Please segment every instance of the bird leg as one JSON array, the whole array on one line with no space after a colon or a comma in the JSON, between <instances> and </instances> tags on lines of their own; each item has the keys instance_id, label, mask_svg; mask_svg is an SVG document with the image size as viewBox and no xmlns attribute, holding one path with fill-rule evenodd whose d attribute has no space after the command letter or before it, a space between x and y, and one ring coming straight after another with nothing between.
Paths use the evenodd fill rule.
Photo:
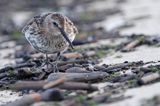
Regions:
<instances>
[{"instance_id":1,"label":"bird leg","mask_svg":"<svg viewBox=\"0 0 160 106\"><path fill-rule=\"evenodd\" d=\"M58 66L58 61L60 57L60 52L58 52L56 56L56 58L55 58L53 63L49 61L49 58L47 53L46 55L46 59L44 63L43 63L41 67L42 67L46 65L47 65L47 70L49 70L49 65L51 65L51 67L55 70L52 72L58 72L59 71L58 68L57 64ZM46 71L44 72L50 73L52 71Z\"/></svg>"},{"instance_id":2,"label":"bird leg","mask_svg":"<svg viewBox=\"0 0 160 106\"><path fill-rule=\"evenodd\" d=\"M47 56L45 56L46 58L44 62L41 66L42 67L46 65L47 65L47 70L49 70L49 66L50 64L53 68L53 65L49 60L48 54L44 54ZM46 71L44 72L50 73L50 71Z\"/></svg>"},{"instance_id":3,"label":"bird leg","mask_svg":"<svg viewBox=\"0 0 160 106\"><path fill-rule=\"evenodd\" d=\"M58 67L58 61L60 58L60 52L58 52L56 57L54 61L54 66L53 64L54 68L53 66L54 69L54 72L59 72Z\"/></svg>"}]
</instances>

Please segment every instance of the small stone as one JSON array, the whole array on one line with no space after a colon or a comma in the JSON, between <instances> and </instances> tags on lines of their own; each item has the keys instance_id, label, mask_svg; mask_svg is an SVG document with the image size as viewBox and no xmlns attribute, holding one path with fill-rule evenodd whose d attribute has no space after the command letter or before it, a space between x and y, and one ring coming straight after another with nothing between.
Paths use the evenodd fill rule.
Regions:
<instances>
[{"instance_id":1,"label":"small stone","mask_svg":"<svg viewBox=\"0 0 160 106\"><path fill-rule=\"evenodd\" d=\"M154 81L159 79L160 77L159 73L153 73L142 77L139 81L139 84L146 84Z\"/></svg>"},{"instance_id":2,"label":"small stone","mask_svg":"<svg viewBox=\"0 0 160 106\"><path fill-rule=\"evenodd\" d=\"M53 89L49 89L47 90L42 93L41 94L42 97L41 97L43 101L60 101L64 99L64 98L61 92L59 91L61 90Z\"/></svg>"},{"instance_id":3,"label":"small stone","mask_svg":"<svg viewBox=\"0 0 160 106\"><path fill-rule=\"evenodd\" d=\"M64 56L66 58L82 58L83 57L81 53L75 52L71 53L66 53L61 55Z\"/></svg>"},{"instance_id":4,"label":"small stone","mask_svg":"<svg viewBox=\"0 0 160 106\"><path fill-rule=\"evenodd\" d=\"M66 70L67 73L83 73L90 72L88 71L84 68L77 67L73 67Z\"/></svg>"}]
</instances>

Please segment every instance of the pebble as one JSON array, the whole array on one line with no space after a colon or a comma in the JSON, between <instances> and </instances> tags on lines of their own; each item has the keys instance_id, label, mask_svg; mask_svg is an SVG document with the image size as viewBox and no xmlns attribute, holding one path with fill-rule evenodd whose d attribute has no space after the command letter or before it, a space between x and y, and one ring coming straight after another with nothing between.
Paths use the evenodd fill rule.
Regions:
<instances>
[{"instance_id":1,"label":"pebble","mask_svg":"<svg viewBox=\"0 0 160 106\"><path fill-rule=\"evenodd\" d=\"M59 91L61 90L55 89L49 89L45 91L46 92L41 93L41 96L43 97L41 97L43 101L59 101L64 99L64 98L61 92Z\"/></svg>"},{"instance_id":2,"label":"pebble","mask_svg":"<svg viewBox=\"0 0 160 106\"><path fill-rule=\"evenodd\" d=\"M88 71L84 68L76 67L72 67L68 69L64 72L69 73L83 73L90 72Z\"/></svg>"},{"instance_id":3,"label":"pebble","mask_svg":"<svg viewBox=\"0 0 160 106\"><path fill-rule=\"evenodd\" d=\"M139 80L139 84L147 84L154 81L159 79L160 77L159 73L152 73L150 74L149 74L145 76L144 76Z\"/></svg>"}]
</instances>

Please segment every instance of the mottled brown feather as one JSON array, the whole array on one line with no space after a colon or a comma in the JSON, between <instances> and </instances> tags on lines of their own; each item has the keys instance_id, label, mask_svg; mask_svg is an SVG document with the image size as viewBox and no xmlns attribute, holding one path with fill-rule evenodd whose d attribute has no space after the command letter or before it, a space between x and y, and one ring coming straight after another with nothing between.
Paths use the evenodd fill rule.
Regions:
<instances>
[{"instance_id":1,"label":"mottled brown feather","mask_svg":"<svg viewBox=\"0 0 160 106\"><path fill-rule=\"evenodd\" d=\"M62 52L68 48L69 44L64 38L61 34L62 34L58 28L54 26L53 22L57 22L58 26L60 27L67 33L68 37L71 41L71 43L74 39L74 38L78 32L77 28L74 25L67 17L59 13L46 13L44 14L43 14L36 16L29 21L25 27L24 27L22 32L25 33L25 36L30 43L33 47L41 52L45 53L49 53Z\"/></svg>"}]
</instances>

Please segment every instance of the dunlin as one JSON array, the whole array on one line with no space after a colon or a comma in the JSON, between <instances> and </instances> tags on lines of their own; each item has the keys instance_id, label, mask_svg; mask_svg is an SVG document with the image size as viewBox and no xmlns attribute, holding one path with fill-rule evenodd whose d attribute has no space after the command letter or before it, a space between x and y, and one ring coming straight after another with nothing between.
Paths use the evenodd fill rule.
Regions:
<instances>
[{"instance_id":1,"label":"dunlin","mask_svg":"<svg viewBox=\"0 0 160 106\"><path fill-rule=\"evenodd\" d=\"M68 18L64 15L60 13L46 13L35 16L31 19L23 29L22 31L25 35L26 38L31 45L37 50L42 53L46 54L46 59L45 66L46 64L48 69L48 64L52 64L49 62L48 55L49 54L54 54L56 53L57 55L55 59L56 69L57 67L57 61L59 58L61 53L63 53L69 46L73 48L72 42L78 32L77 29L70 19Z\"/></svg>"}]
</instances>

